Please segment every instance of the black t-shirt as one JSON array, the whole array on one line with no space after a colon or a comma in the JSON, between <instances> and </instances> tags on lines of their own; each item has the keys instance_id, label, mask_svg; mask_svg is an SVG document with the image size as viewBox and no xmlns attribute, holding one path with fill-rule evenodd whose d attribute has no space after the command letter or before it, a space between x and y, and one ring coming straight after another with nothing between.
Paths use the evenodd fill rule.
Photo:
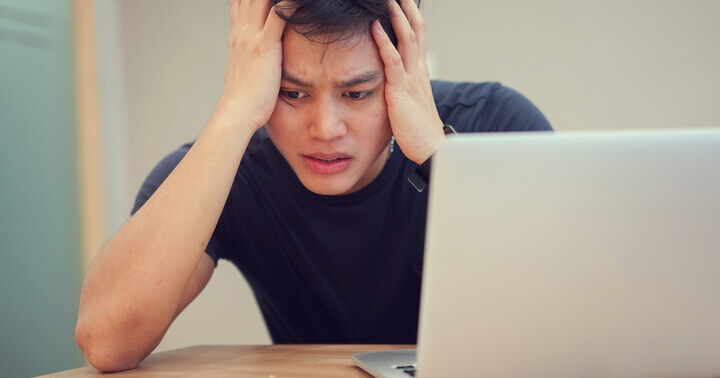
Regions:
<instances>
[{"instance_id":1,"label":"black t-shirt","mask_svg":"<svg viewBox=\"0 0 720 378\"><path fill-rule=\"evenodd\" d=\"M417 335L423 248L426 222L427 192L418 193L406 179L416 165L406 158L397 146L379 176L366 187L352 194L341 196L318 195L305 188L269 138L265 129L261 128L252 138L242 159L223 211L206 251L216 261L221 258L229 260L238 267L250 285L275 343L348 343L415 344ZM432 82L435 101L442 120L461 132L485 132L551 130L549 123L536 107L520 94L497 83L454 83ZM149 175L138 194L133 213L144 204L189 150L190 143L166 157Z\"/></svg>"}]
</instances>

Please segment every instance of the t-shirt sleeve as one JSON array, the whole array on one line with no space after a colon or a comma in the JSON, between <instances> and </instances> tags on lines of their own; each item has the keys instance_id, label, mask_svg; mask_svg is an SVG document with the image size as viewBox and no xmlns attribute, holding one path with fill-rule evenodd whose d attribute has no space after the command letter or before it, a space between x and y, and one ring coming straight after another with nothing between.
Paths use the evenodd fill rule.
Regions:
<instances>
[{"instance_id":1,"label":"t-shirt sleeve","mask_svg":"<svg viewBox=\"0 0 720 378\"><path fill-rule=\"evenodd\" d=\"M552 127L546 118L534 104L519 92L495 82L481 83L456 83L440 81L433 81L432 86L438 112L443 122L451 125L459 132L496 132L519 131L551 131Z\"/></svg>"},{"instance_id":2,"label":"t-shirt sleeve","mask_svg":"<svg viewBox=\"0 0 720 378\"><path fill-rule=\"evenodd\" d=\"M155 192L185 156L192 144L187 144L167 156L158 164L154 168L144 181L136 197L134 205L130 215L134 215L147 201ZM219 258L223 258L222 251L222 236L216 227L206 248L205 252L214 260L216 265Z\"/></svg>"}]
</instances>

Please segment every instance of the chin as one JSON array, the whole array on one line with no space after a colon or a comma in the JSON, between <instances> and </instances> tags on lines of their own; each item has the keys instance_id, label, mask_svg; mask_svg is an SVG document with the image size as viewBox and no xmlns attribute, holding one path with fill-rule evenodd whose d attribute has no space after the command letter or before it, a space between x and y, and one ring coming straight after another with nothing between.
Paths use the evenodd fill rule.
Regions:
<instances>
[{"instance_id":1,"label":"chin","mask_svg":"<svg viewBox=\"0 0 720 378\"><path fill-rule=\"evenodd\" d=\"M301 179L302 184L309 190L315 194L332 196L348 194L355 185L355 182L350 182L353 180L348 180L345 178L336 177L338 178L329 178L321 180L314 180L307 177L305 180Z\"/></svg>"}]
</instances>

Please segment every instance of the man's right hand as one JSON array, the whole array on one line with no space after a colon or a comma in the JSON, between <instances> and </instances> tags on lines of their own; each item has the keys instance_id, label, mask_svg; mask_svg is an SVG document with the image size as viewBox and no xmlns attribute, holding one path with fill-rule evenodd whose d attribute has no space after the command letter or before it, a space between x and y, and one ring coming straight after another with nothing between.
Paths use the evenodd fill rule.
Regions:
<instances>
[{"instance_id":1,"label":"man's right hand","mask_svg":"<svg viewBox=\"0 0 720 378\"><path fill-rule=\"evenodd\" d=\"M271 7L271 0L230 0L231 28L229 40L229 54L225 77L225 87L217 109L223 112L229 111L232 117L241 117L256 129L262 127L269 119L276 104L281 81L282 63L282 36L286 23L277 13L278 9L285 12L291 11L286 1Z\"/></svg>"},{"instance_id":2,"label":"man's right hand","mask_svg":"<svg viewBox=\"0 0 720 378\"><path fill-rule=\"evenodd\" d=\"M175 318L198 294L209 280L215 263L205 252L229 195L243 155L255 131L266 123L273 111L277 101L281 79L282 47L281 38L286 24L271 6L271 0L231 0L231 29L225 88L216 110L188 152L137 212L118 230L97 255L85 278L81 295L75 338L89 362L102 371L117 371L133 368L154 350ZM289 13L287 2L278 6Z\"/></svg>"}]
</instances>

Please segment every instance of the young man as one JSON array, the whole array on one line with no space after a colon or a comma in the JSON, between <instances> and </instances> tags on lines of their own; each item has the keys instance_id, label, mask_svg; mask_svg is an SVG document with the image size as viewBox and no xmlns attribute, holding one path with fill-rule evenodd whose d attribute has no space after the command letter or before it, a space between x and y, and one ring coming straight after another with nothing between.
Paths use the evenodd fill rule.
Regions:
<instances>
[{"instance_id":1,"label":"young man","mask_svg":"<svg viewBox=\"0 0 720 378\"><path fill-rule=\"evenodd\" d=\"M225 88L216 110L196 141L167 156L152 172L141 189L132 216L101 250L85 278L75 338L91 364L104 372L133 368L156 347L172 322L206 285L219 257L233 261L251 285L275 343L416 343L427 198L427 192L418 192L406 178L431 157L443 139L445 120L455 120L458 132L481 131L546 130L551 128L540 112L519 94L496 84L456 88L441 99L434 98L425 57L425 24L414 1L356 0L330 1L310 0L231 0L231 30ZM457 117L469 105L478 111Z\"/></svg>"}]
</instances>

